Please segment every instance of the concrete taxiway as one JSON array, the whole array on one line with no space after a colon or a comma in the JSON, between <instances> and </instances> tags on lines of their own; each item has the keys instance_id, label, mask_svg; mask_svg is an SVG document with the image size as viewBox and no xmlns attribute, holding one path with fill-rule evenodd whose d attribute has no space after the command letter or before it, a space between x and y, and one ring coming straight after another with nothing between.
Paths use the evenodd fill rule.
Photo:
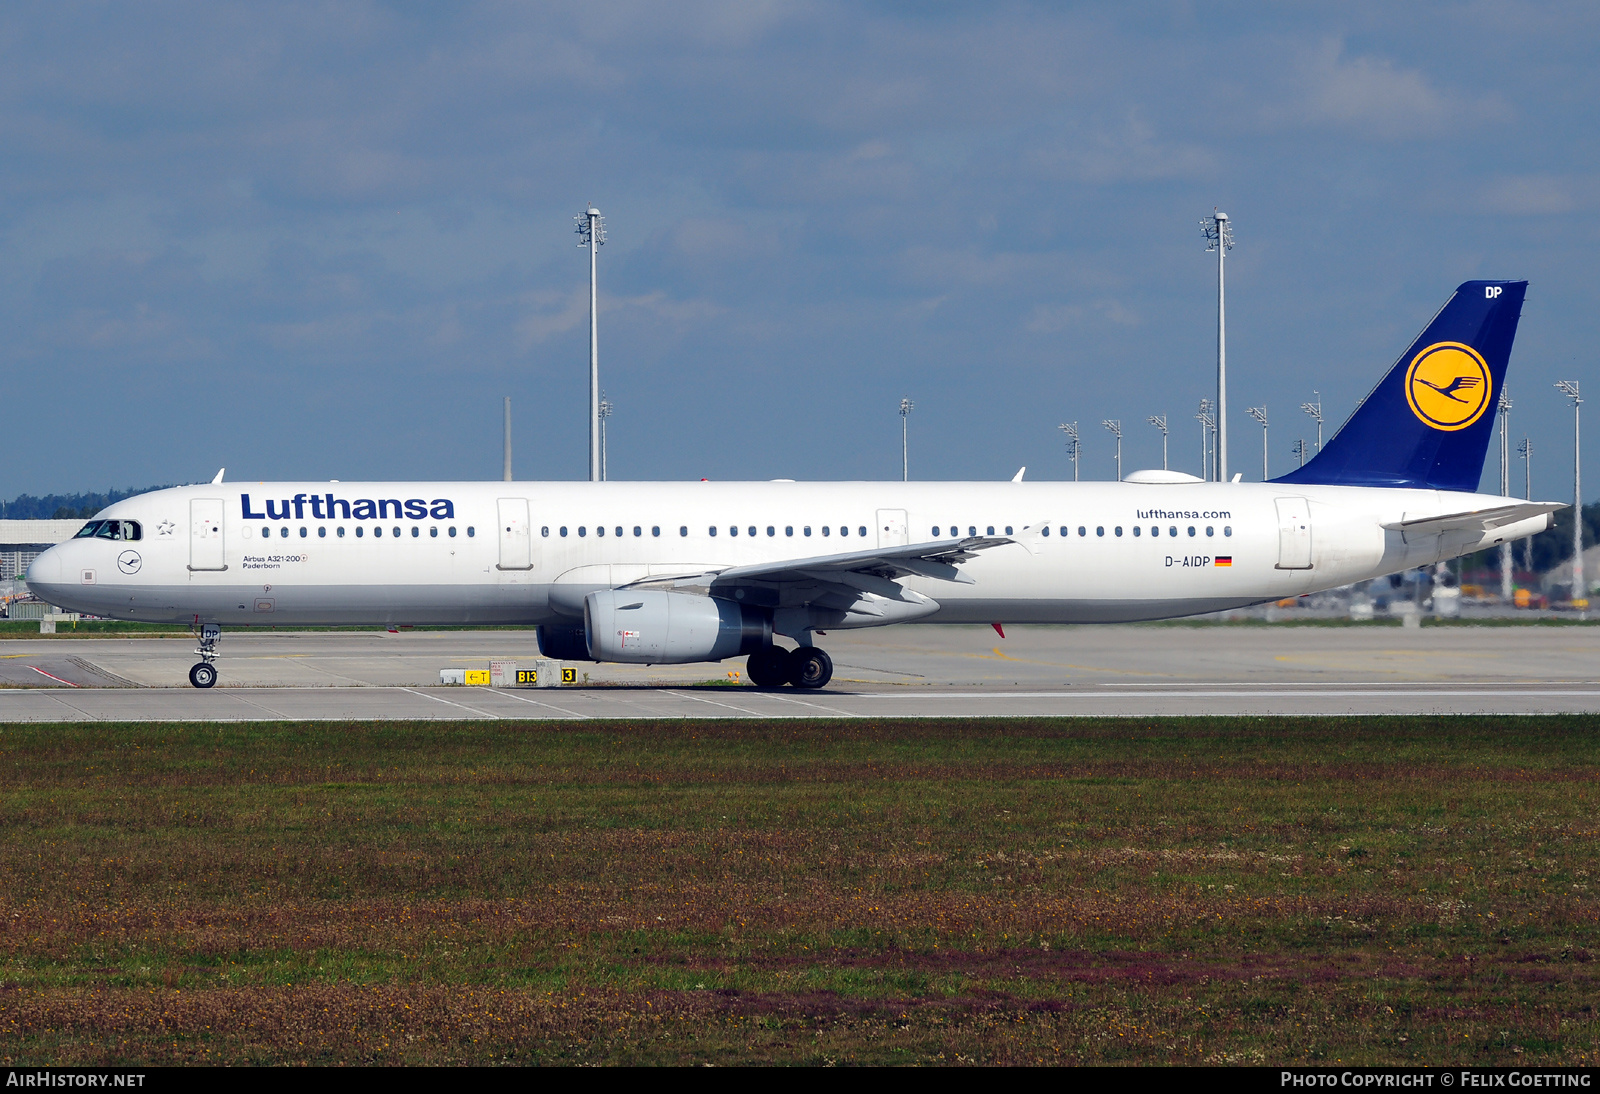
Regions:
<instances>
[{"instance_id":1,"label":"concrete taxiway","mask_svg":"<svg viewBox=\"0 0 1600 1094\"><path fill-rule=\"evenodd\" d=\"M729 674L742 673L743 660L714 665L648 667L576 664L580 684L555 690L437 687L440 668L486 668L491 658L530 664L539 655L532 631L226 633L218 688L199 692L185 683L194 643L185 637L29 638L0 642L0 721L340 719L538 719L744 717L1299 715L1311 714L1600 712L1600 626L1344 627L1234 624L1011 628L1003 640L989 628L925 626L829 634L822 644L836 660L835 680L821 692L759 692Z\"/></svg>"}]
</instances>

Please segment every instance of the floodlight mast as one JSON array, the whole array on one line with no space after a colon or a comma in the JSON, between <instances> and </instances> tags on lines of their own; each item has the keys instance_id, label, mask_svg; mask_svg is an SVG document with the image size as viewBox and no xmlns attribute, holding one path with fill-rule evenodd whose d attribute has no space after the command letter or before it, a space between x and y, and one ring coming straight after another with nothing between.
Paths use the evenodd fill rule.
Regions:
<instances>
[{"instance_id":1,"label":"floodlight mast","mask_svg":"<svg viewBox=\"0 0 1600 1094\"><path fill-rule=\"evenodd\" d=\"M1169 470L1168 449L1168 417L1164 415L1154 415L1147 418L1147 422L1161 431L1163 442L1163 470Z\"/></svg>"},{"instance_id":2,"label":"floodlight mast","mask_svg":"<svg viewBox=\"0 0 1600 1094\"><path fill-rule=\"evenodd\" d=\"M1500 461L1500 487L1502 497L1508 497L1510 488L1510 453L1508 427L1508 417L1513 405L1503 387L1498 398ZM1502 601L1509 601L1512 596L1513 575L1512 570L1512 544L1504 541L1500 546L1500 581Z\"/></svg>"},{"instance_id":3,"label":"floodlight mast","mask_svg":"<svg viewBox=\"0 0 1600 1094\"><path fill-rule=\"evenodd\" d=\"M908 398L902 398L899 407L899 413L902 419L903 482L909 482L908 439L908 415L914 408L914 403Z\"/></svg>"},{"instance_id":4,"label":"floodlight mast","mask_svg":"<svg viewBox=\"0 0 1600 1094\"><path fill-rule=\"evenodd\" d=\"M1530 438L1525 437L1521 442L1518 450L1524 462L1525 480L1525 500L1531 500L1531 456L1533 449ZM1523 538L1524 550L1524 570L1532 571L1531 547L1532 536Z\"/></svg>"},{"instance_id":5,"label":"floodlight mast","mask_svg":"<svg viewBox=\"0 0 1600 1094\"><path fill-rule=\"evenodd\" d=\"M1301 409L1314 420L1317 426L1316 452L1320 453L1322 447L1323 429L1323 422L1322 405L1320 399L1320 392L1314 390L1314 402L1301 403Z\"/></svg>"},{"instance_id":6,"label":"floodlight mast","mask_svg":"<svg viewBox=\"0 0 1600 1094\"><path fill-rule=\"evenodd\" d=\"M1248 408L1248 414L1262 425L1263 456L1263 482L1269 481L1268 464L1268 426L1267 409L1264 404L1261 406Z\"/></svg>"},{"instance_id":7,"label":"floodlight mast","mask_svg":"<svg viewBox=\"0 0 1600 1094\"><path fill-rule=\"evenodd\" d=\"M1120 420L1103 420L1101 425L1116 437L1116 453L1115 457L1117 482L1122 480L1122 426Z\"/></svg>"},{"instance_id":8,"label":"floodlight mast","mask_svg":"<svg viewBox=\"0 0 1600 1094\"><path fill-rule=\"evenodd\" d=\"M1298 458L1300 467L1304 467L1307 451L1307 441L1302 438L1297 440L1290 453Z\"/></svg>"},{"instance_id":9,"label":"floodlight mast","mask_svg":"<svg viewBox=\"0 0 1600 1094\"><path fill-rule=\"evenodd\" d=\"M1571 399L1574 412L1574 522L1573 526L1572 597L1573 607L1581 611L1586 611L1588 604L1584 579L1582 544L1583 516L1582 512L1580 446L1581 442L1580 421L1581 400L1578 381L1557 381L1555 385L1566 397Z\"/></svg>"},{"instance_id":10,"label":"floodlight mast","mask_svg":"<svg viewBox=\"0 0 1600 1094\"><path fill-rule=\"evenodd\" d=\"M1208 242L1207 252L1215 251L1218 256L1217 279L1218 293L1217 360L1217 400L1215 421L1217 434L1216 458L1217 470L1216 481L1228 481L1226 422L1227 409L1226 386L1225 276L1225 254L1233 245L1230 222L1226 214L1214 209L1213 217L1201 219L1201 229Z\"/></svg>"},{"instance_id":11,"label":"floodlight mast","mask_svg":"<svg viewBox=\"0 0 1600 1094\"><path fill-rule=\"evenodd\" d=\"M613 405L602 392L598 410L598 415L600 434L600 481L608 481L606 433L606 423L613 411Z\"/></svg>"},{"instance_id":12,"label":"floodlight mast","mask_svg":"<svg viewBox=\"0 0 1600 1094\"><path fill-rule=\"evenodd\" d=\"M1069 453L1069 457L1072 462L1074 471L1074 482L1079 481L1079 465L1080 441L1077 422L1063 423L1057 427L1066 435Z\"/></svg>"},{"instance_id":13,"label":"floodlight mast","mask_svg":"<svg viewBox=\"0 0 1600 1094\"><path fill-rule=\"evenodd\" d=\"M601 438L600 391L598 374L597 325L597 249L606 242L604 220L599 210L590 203L584 213L575 217L581 247L589 249L591 261L590 298L589 476L590 482L603 480Z\"/></svg>"},{"instance_id":14,"label":"floodlight mast","mask_svg":"<svg viewBox=\"0 0 1600 1094\"><path fill-rule=\"evenodd\" d=\"M1195 417L1201 427L1201 470L1203 479L1210 480L1214 478L1210 454L1209 442L1214 431L1214 421L1211 415L1212 405L1211 400L1202 397Z\"/></svg>"},{"instance_id":15,"label":"floodlight mast","mask_svg":"<svg viewBox=\"0 0 1600 1094\"><path fill-rule=\"evenodd\" d=\"M504 438L503 481L509 482L513 481L512 462L511 419L511 396L506 396L504 400Z\"/></svg>"}]
</instances>

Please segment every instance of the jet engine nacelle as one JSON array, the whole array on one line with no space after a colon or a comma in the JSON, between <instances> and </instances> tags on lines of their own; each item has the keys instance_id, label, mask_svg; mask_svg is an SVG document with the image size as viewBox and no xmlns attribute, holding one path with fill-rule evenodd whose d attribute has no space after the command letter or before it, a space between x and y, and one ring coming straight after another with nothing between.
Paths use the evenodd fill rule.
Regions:
<instances>
[{"instance_id":1,"label":"jet engine nacelle","mask_svg":"<svg viewBox=\"0 0 1600 1094\"><path fill-rule=\"evenodd\" d=\"M720 660L758 651L771 643L771 620L763 611L727 600L691 593L624 590L597 590L584 598L585 633L589 657L599 661L650 664L687 663Z\"/></svg>"}]
</instances>

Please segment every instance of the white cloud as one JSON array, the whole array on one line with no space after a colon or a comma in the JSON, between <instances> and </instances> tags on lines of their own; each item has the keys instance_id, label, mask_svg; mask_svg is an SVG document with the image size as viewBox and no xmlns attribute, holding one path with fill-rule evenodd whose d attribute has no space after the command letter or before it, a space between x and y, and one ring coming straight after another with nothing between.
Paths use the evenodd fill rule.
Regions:
<instances>
[{"instance_id":1,"label":"white cloud","mask_svg":"<svg viewBox=\"0 0 1600 1094\"><path fill-rule=\"evenodd\" d=\"M1328 39L1313 48L1290 51L1291 66L1283 77L1288 86L1282 99L1265 104L1259 113L1269 124L1333 126L1384 139L1438 135L1467 123L1505 120L1511 112L1502 99L1494 94L1475 96L1438 85L1420 70L1404 67L1387 58L1372 55L1348 56L1341 39ZM1262 88L1262 95L1271 95L1270 89Z\"/></svg>"}]
</instances>

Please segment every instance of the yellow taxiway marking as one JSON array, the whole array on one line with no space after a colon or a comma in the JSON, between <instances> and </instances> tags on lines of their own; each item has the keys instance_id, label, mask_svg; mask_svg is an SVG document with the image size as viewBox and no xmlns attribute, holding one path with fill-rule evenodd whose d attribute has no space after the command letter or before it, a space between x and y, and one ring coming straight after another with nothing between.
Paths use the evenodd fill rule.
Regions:
<instances>
[{"instance_id":1,"label":"yellow taxiway marking","mask_svg":"<svg viewBox=\"0 0 1600 1094\"><path fill-rule=\"evenodd\" d=\"M992 656L1003 661L1038 665L1084 672L1103 673L1121 675L1173 677L1177 674L1120 669L1101 666L1082 666L1073 664L1049 662L1020 658L1004 654L997 646L992 649ZM979 654L967 654L963 656L987 659L989 655Z\"/></svg>"}]
</instances>

